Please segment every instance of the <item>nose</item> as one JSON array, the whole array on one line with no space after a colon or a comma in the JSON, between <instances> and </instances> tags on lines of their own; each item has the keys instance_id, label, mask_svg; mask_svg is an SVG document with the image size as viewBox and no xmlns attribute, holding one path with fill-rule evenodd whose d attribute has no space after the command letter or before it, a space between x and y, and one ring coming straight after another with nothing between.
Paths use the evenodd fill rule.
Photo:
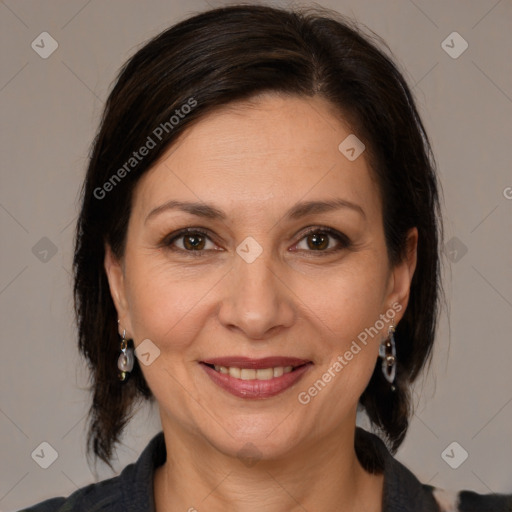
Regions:
<instances>
[{"instance_id":1,"label":"nose","mask_svg":"<svg viewBox=\"0 0 512 512\"><path fill-rule=\"evenodd\" d=\"M294 322L296 315L296 309L293 302L293 293L287 283L284 275L270 259L264 253L251 263L248 263L241 258L237 257L232 268L227 277L227 286L225 296L218 313L219 320L222 325L231 330L239 330L248 338L252 340L265 340L274 335L281 330L290 327Z\"/></svg>"}]
</instances>

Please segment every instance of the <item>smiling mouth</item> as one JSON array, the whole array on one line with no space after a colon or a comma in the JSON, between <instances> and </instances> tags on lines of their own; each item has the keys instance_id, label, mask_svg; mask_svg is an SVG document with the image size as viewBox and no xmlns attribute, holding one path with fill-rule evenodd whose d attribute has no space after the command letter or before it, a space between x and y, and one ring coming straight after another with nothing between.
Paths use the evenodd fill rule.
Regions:
<instances>
[{"instance_id":1,"label":"smiling mouth","mask_svg":"<svg viewBox=\"0 0 512 512\"><path fill-rule=\"evenodd\" d=\"M285 374L290 373L309 363L305 363L301 365L294 366L290 365L286 366L280 366L256 369L252 368L242 368L234 366L227 367L227 366L204 363L205 364L219 373L231 376L231 377L242 380L259 380L264 381L283 376Z\"/></svg>"},{"instance_id":2,"label":"smiling mouth","mask_svg":"<svg viewBox=\"0 0 512 512\"><path fill-rule=\"evenodd\" d=\"M201 361L200 365L213 382L225 391L240 398L249 399L267 399L279 394L291 388L314 366L313 362L302 359L286 357L271 357L260 359L254 359L242 357L227 357Z\"/></svg>"}]
</instances>

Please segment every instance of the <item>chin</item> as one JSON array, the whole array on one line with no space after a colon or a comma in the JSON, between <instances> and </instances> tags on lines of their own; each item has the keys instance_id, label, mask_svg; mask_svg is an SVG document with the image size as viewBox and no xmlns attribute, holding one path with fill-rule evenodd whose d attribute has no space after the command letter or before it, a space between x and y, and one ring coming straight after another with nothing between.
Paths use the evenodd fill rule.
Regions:
<instances>
[{"instance_id":1,"label":"chin","mask_svg":"<svg viewBox=\"0 0 512 512\"><path fill-rule=\"evenodd\" d=\"M230 424L217 425L214 431L210 430L204 433L210 444L220 452L228 456L242 459L255 459L270 460L282 458L297 448L297 442L300 436L298 431L300 427L292 428L286 413L267 415L259 413L257 417L253 415L246 415L236 418L231 418Z\"/></svg>"}]
</instances>

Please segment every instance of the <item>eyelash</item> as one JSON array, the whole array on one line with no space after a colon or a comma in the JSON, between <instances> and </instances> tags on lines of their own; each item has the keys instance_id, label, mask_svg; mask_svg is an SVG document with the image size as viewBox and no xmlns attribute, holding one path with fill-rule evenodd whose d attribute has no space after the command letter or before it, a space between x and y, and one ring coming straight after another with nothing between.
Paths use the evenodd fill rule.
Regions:
<instances>
[{"instance_id":1,"label":"eyelash","mask_svg":"<svg viewBox=\"0 0 512 512\"><path fill-rule=\"evenodd\" d=\"M314 234L325 234L337 240L340 244L337 248L322 250L306 250L306 252L315 253L319 253L318 255L332 254L341 250L350 248L352 245L350 239L345 235L329 227L315 226L302 233L301 239L294 245L297 245L308 236ZM163 240L161 245L172 251L184 253L193 257L199 257L204 256L206 252L211 251L206 249L196 250L186 250L174 247L172 245L175 241L187 235L201 235L213 242L210 237L208 232L201 228L184 228L170 235Z\"/></svg>"}]
</instances>

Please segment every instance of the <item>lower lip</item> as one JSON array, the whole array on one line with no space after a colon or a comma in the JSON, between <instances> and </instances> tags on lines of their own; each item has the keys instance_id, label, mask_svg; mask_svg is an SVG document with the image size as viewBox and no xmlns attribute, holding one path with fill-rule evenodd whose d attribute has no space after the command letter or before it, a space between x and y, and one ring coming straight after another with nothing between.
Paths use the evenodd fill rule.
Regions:
<instances>
[{"instance_id":1,"label":"lower lip","mask_svg":"<svg viewBox=\"0 0 512 512\"><path fill-rule=\"evenodd\" d=\"M309 369L313 363L306 364L293 371L268 380L256 380L258 379L242 380L219 372L203 363L200 363L201 367L205 370L209 377L219 386L235 396L243 398L260 399L265 399L277 395L286 390L301 379L301 378Z\"/></svg>"}]
</instances>

